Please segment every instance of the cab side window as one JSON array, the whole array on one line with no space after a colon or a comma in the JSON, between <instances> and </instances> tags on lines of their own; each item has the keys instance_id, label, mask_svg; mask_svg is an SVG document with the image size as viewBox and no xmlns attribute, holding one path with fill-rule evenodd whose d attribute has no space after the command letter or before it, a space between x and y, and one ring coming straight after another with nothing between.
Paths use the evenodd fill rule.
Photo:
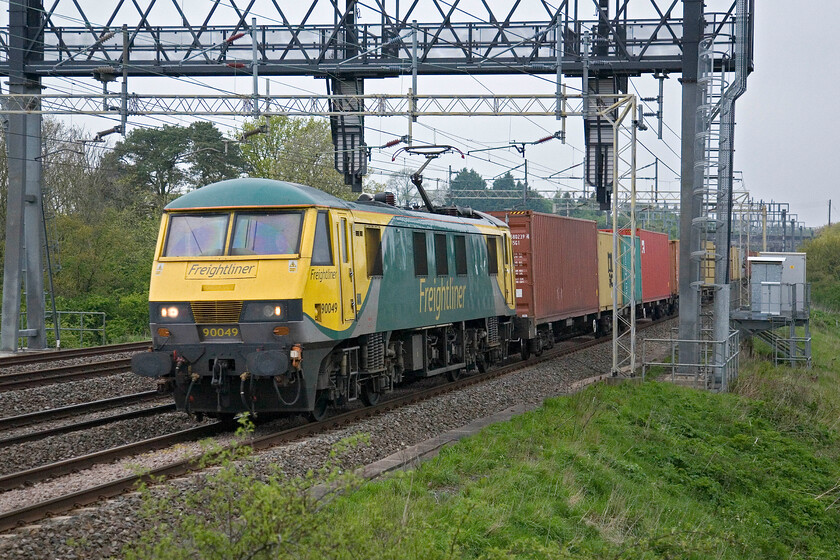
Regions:
<instances>
[{"instance_id":1,"label":"cab side window","mask_svg":"<svg viewBox=\"0 0 840 560\"><path fill-rule=\"evenodd\" d=\"M467 263L466 241L465 236L459 235L454 237L456 274L460 276L467 275L468 270Z\"/></svg>"},{"instance_id":2,"label":"cab side window","mask_svg":"<svg viewBox=\"0 0 840 560\"><path fill-rule=\"evenodd\" d=\"M333 265L332 249L330 239L330 230L328 218L326 212L318 212L316 223L314 243L311 264L317 266L329 266Z\"/></svg>"},{"instance_id":3,"label":"cab side window","mask_svg":"<svg viewBox=\"0 0 840 560\"><path fill-rule=\"evenodd\" d=\"M498 236L487 236L486 238L488 255L488 273L491 275L498 274Z\"/></svg>"},{"instance_id":4,"label":"cab side window","mask_svg":"<svg viewBox=\"0 0 840 560\"><path fill-rule=\"evenodd\" d=\"M374 227L366 227L364 235L365 239L367 270L368 277L383 276L382 244L381 241L381 229Z\"/></svg>"}]
</instances>

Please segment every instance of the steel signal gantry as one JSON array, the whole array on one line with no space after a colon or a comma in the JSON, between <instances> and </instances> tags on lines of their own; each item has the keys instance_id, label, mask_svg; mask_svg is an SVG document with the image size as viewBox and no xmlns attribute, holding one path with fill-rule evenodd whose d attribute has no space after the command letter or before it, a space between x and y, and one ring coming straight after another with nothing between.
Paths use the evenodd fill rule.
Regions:
<instances>
[{"instance_id":1,"label":"steel signal gantry","mask_svg":"<svg viewBox=\"0 0 840 560\"><path fill-rule=\"evenodd\" d=\"M632 75L679 73L698 62L684 51L684 21L672 14L679 0L616 1L611 14L608 0L595 0L595 18L581 18L579 10L592 13L589 2L561 0L556 7L538 0L517 1L505 14L496 14L487 2L482 13L473 15L464 1L415 0L406 7L384 1L372 3L311 1L307 6L282 7L274 0L252 0L241 8L234 2L191 3L187 11L181 3L150 0L144 4L115 1L55 0L46 7L42 0L18 0L9 3L9 28L0 31L0 74L9 77L9 94L3 109L8 116L9 177L1 350L13 351L23 335L31 348L44 348L44 302L41 266L41 165L40 152L41 116L69 103L69 97L50 106L40 96L44 79L55 77L96 77L103 85L122 77L121 92L103 111L115 106L123 125L138 106L128 90L128 78L234 76L249 68L254 76L310 76L326 79L329 94L364 96L364 79L405 75L457 75L544 74L557 76L555 116L561 119L562 76L618 76L621 84ZM353 114L357 109L346 98L334 97L328 101L338 170L355 189L360 189L367 161L363 116ZM721 12L699 11L703 36L727 38L735 34L734 1L716 0ZM19 330L21 271L26 269L27 327ZM628 14L631 3L652 7L657 17L632 20ZM251 104L239 112L248 116L260 115L256 85ZM693 121L695 111L684 103L683 119ZM723 55L713 62L722 69L732 62ZM586 32L592 37L588 48L583 47ZM683 0L686 7L697 0Z\"/></svg>"}]
</instances>

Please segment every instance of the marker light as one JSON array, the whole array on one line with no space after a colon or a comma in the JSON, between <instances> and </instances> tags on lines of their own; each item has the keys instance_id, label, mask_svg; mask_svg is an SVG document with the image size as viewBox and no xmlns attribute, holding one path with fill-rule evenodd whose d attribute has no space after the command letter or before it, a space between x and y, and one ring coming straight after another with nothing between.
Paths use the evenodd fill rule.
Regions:
<instances>
[{"instance_id":1,"label":"marker light","mask_svg":"<svg viewBox=\"0 0 840 560\"><path fill-rule=\"evenodd\" d=\"M263 315L268 318L278 317L282 315L282 306L276 305L272 305L268 304L263 309Z\"/></svg>"}]
</instances>

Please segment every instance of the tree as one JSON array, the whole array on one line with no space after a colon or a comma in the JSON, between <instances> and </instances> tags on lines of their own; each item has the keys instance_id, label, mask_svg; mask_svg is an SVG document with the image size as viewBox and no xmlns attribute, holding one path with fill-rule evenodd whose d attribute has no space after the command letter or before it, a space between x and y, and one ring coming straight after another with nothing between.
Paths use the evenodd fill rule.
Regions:
<instances>
[{"instance_id":1,"label":"tree","mask_svg":"<svg viewBox=\"0 0 840 560\"><path fill-rule=\"evenodd\" d=\"M453 204L458 205L475 207L480 209L480 199L476 199L475 195L487 190L486 182L475 170L463 168L455 176L450 183L450 194Z\"/></svg>"},{"instance_id":2,"label":"tree","mask_svg":"<svg viewBox=\"0 0 840 560\"><path fill-rule=\"evenodd\" d=\"M553 209L552 202L544 197L536 191L530 188L527 188L527 201L524 205L524 209L547 213L551 213ZM525 191L525 184L520 181L518 181L516 185L516 190L521 193ZM520 201L512 207L515 207L523 208L523 201Z\"/></svg>"},{"instance_id":3,"label":"tree","mask_svg":"<svg viewBox=\"0 0 840 560\"><path fill-rule=\"evenodd\" d=\"M403 206L421 204L421 200L417 189L411 180L411 176L414 172L408 168L404 168L397 172L391 173L387 181L387 190L394 193L398 205Z\"/></svg>"},{"instance_id":4,"label":"tree","mask_svg":"<svg viewBox=\"0 0 840 560\"><path fill-rule=\"evenodd\" d=\"M304 184L346 199L357 198L343 182L343 178L334 168L334 148L331 140L329 124L325 121L314 118L293 118L281 115L267 118L262 117L243 126L243 131L247 133L264 126L267 131L263 134L255 134L241 145L242 156L252 176Z\"/></svg>"},{"instance_id":5,"label":"tree","mask_svg":"<svg viewBox=\"0 0 840 560\"><path fill-rule=\"evenodd\" d=\"M44 198L45 211L48 215L52 213L64 213L76 211L84 207L90 195L91 168L88 164L84 147L81 141L87 135L84 130L74 127L70 127L57 120L45 118L42 124L42 190Z\"/></svg>"},{"instance_id":6,"label":"tree","mask_svg":"<svg viewBox=\"0 0 840 560\"><path fill-rule=\"evenodd\" d=\"M190 125L190 145L191 151L186 154L185 160L190 166L188 175L191 188L196 188L218 181L237 177L244 171L245 163L242 157L239 143L224 138L221 132L211 122L195 122Z\"/></svg>"},{"instance_id":7,"label":"tree","mask_svg":"<svg viewBox=\"0 0 840 560\"><path fill-rule=\"evenodd\" d=\"M523 195L526 189L524 183L520 181L516 181L509 171L494 181L491 189L487 189L486 181L476 172L465 168L460 171L452 181L450 192L454 204L468 206L481 211L502 211L510 209L526 209L549 213L552 211L552 203L532 189L527 188L527 204L523 204Z\"/></svg>"},{"instance_id":8,"label":"tree","mask_svg":"<svg viewBox=\"0 0 840 560\"><path fill-rule=\"evenodd\" d=\"M185 127L166 125L159 129L136 128L129 133L123 141L117 143L113 151L106 158L109 164L113 164L119 182L135 188L140 191L148 190L160 210L179 191L186 185L188 174L181 164L190 150L189 133Z\"/></svg>"},{"instance_id":9,"label":"tree","mask_svg":"<svg viewBox=\"0 0 840 560\"><path fill-rule=\"evenodd\" d=\"M834 310L840 310L840 223L829 227L824 227L816 238L805 242L803 249L807 254L808 264L808 280L811 284L813 298L816 303Z\"/></svg>"},{"instance_id":10,"label":"tree","mask_svg":"<svg viewBox=\"0 0 840 560\"><path fill-rule=\"evenodd\" d=\"M493 190L500 191L513 191L517 190L517 186L511 173L508 171L502 176L496 179L493 183Z\"/></svg>"},{"instance_id":11,"label":"tree","mask_svg":"<svg viewBox=\"0 0 840 560\"><path fill-rule=\"evenodd\" d=\"M123 199L125 194L141 195L133 201L142 203L142 194L149 195L151 204L160 211L173 197L186 189L200 187L207 183L238 176L242 170L242 160L235 145L225 146L225 139L212 123L195 122L187 127L166 125L157 129L136 128L129 133L123 141L117 143L113 151L103 158L103 166L109 173L118 195L117 200Z\"/></svg>"}]
</instances>

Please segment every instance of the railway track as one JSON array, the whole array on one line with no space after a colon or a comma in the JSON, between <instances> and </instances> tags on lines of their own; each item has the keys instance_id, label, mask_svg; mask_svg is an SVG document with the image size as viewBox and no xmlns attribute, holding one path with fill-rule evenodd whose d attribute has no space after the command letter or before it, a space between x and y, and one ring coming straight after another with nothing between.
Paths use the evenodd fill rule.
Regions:
<instances>
[{"instance_id":1,"label":"railway track","mask_svg":"<svg viewBox=\"0 0 840 560\"><path fill-rule=\"evenodd\" d=\"M246 443L256 450L261 450L383 413L394 409L437 397L445 393L455 391L510 374L516 371L606 342L609 338L590 340L572 345L560 343L560 347L545 351L541 357L525 362L518 362L437 386L383 401L374 406L366 407L334 415L323 420L253 438ZM46 517L115 496L134 488L136 484L154 479L175 477L199 469L201 457L194 456L153 469L142 475L132 475L11 511L0 513L0 531L5 531L22 524L36 521ZM8 489L38 480L42 480L122 457L171 445L176 437L180 441L192 440L220 433L224 428L217 423L164 436L13 474L0 478L0 489ZM610 375L599 375L592 379L608 378Z\"/></svg>"},{"instance_id":2,"label":"railway track","mask_svg":"<svg viewBox=\"0 0 840 560\"><path fill-rule=\"evenodd\" d=\"M21 353L9 356L0 357L0 368L5 368L10 366L25 365L68 359L93 356L100 356L124 352L139 351L146 349L151 345L150 341L127 343L84 348L61 350L50 350L38 352Z\"/></svg>"},{"instance_id":3,"label":"railway track","mask_svg":"<svg viewBox=\"0 0 840 560\"><path fill-rule=\"evenodd\" d=\"M0 392L36 387L60 382L77 380L116 374L130 370L131 358L121 358L121 359L101 361L84 364L70 365L34 371L0 375Z\"/></svg>"},{"instance_id":4,"label":"railway track","mask_svg":"<svg viewBox=\"0 0 840 560\"><path fill-rule=\"evenodd\" d=\"M37 423L57 420L71 416L85 414L122 406L128 406L157 398L161 396L158 391L146 391L138 393L51 409L14 416L0 418L0 431L23 427Z\"/></svg>"},{"instance_id":5,"label":"railway track","mask_svg":"<svg viewBox=\"0 0 840 560\"><path fill-rule=\"evenodd\" d=\"M173 411L177 408L174 403L169 403L126 412L121 412L85 421L72 423L0 439L0 447L8 446L41 439L53 436L92 428L125 420L155 415Z\"/></svg>"},{"instance_id":6,"label":"railway track","mask_svg":"<svg viewBox=\"0 0 840 560\"><path fill-rule=\"evenodd\" d=\"M193 441L219 434L225 430L225 426L219 422L215 422L136 442L33 468L0 477L0 492L84 469L98 464L110 462L124 457L164 448L187 441ZM0 523L0 531L4 528ZM35 519L31 518L22 521ZM138 480L138 476L133 479Z\"/></svg>"}]
</instances>

